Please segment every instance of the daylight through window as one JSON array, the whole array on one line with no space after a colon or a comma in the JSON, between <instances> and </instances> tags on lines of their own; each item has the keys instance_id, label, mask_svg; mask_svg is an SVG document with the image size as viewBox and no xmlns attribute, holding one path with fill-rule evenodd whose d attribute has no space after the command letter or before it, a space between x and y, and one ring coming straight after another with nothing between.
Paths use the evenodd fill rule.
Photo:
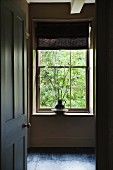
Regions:
<instances>
[{"instance_id":1,"label":"daylight through window","mask_svg":"<svg viewBox=\"0 0 113 170\"><path fill-rule=\"evenodd\" d=\"M87 60L87 50L39 50L38 52L37 50L38 56L38 61L37 66L38 64L37 70L38 74L37 75L37 92L38 96L37 97L37 101L38 111L50 109L54 107L58 100L58 99L62 99L65 104L65 107L69 109L70 111L79 110L87 110L87 104L88 100L87 96L88 90L87 77L88 79Z\"/></svg>"}]
</instances>

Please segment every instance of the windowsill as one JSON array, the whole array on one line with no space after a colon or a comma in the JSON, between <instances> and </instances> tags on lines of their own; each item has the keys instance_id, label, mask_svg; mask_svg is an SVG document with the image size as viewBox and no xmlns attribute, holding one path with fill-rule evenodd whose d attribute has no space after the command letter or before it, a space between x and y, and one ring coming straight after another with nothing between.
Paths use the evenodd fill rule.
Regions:
<instances>
[{"instance_id":1,"label":"windowsill","mask_svg":"<svg viewBox=\"0 0 113 170\"><path fill-rule=\"evenodd\" d=\"M94 116L94 114L92 113L65 113L61 116ZM36 113L33 113L32 116L60 116L55 113L53 112L47 113L49 112L45 113L40 112Z\"/></svg>"}]
</instances>

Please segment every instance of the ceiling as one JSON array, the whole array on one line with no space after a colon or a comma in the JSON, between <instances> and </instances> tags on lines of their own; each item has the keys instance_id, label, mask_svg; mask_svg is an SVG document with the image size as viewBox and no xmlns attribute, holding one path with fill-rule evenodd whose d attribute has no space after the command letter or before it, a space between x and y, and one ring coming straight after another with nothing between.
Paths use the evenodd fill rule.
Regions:
<instances>
[{"instance_id":1,"label":"ceiling","mask_svg":"<svg viewBox=\"0 0 113 170\"><path fill-rule=\"evenodd\" d=\"M71 6L71 11L70 12L71 14L76 13L80 13L81 10L84 4L89 3L95 3L95 0L25 0L29 3L60 3L69 2Z\"/></svg>"}]
</instances>

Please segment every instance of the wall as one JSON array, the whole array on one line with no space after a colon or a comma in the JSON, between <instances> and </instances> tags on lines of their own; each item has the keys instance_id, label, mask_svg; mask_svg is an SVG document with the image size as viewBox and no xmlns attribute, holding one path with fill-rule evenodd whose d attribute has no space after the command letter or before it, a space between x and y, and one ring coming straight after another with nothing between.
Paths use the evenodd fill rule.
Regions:
<instances>
[{"instance_id":1,"label":"wall","mask_svg":"<svg viewBox=\"0 0 113 170\"><path fill-rule=\"evenodd\" d=\"M72 117L74 116L32 116L31 121L32 121L31 136L31 146L35 146L33 147L40 146L51 146L55 147L58 146L74 147L90 147L95 146L95 139L94 135L95 129L94 117L88 117L78 116Z\"/></svg>"},{"instance_id":2,"label":"wall","mask_svg":"<svg viewBox=\"0 0 113 170\"><path fill-rule=\"evenodd\" d=\"M55 146L53 147L61 146L65 146L72 147L70 146L77 147L90 147L95 146L95 116L60 116L47 116L31 115L31 125L32 123L31 131L30 144L32 147L49 146ZM70 4L68 3L44 4L32 4L32 2L29 6L29 25L31 37L31 57L32 55L32 51L33 47L32 45L34 40L32 35L33 29L32 21L36 19L63 19L67 20L76 19L91 19L95 17L95 6L90 4L91 5L84 5L81 14L75 14L71 15L70 12ZM30 62L32 63L32 56ZM32 76L31 74L31 78L32 80ZM32 92L32 88L31 86L31 90ZM31 112L32 114L32 109Z\"/></svg>"},{"instance_id":3,"label":"wall","mask_svg":"<svg viewBox=\"0 0 113 170\"><path fill-rule=\"evenodd\" d=\"M83 6L81 13L79 14L70 14L70 3L56 3L52 4L52 3L45 4L41 3L37 4L35 3L31 3L29 6L29 13L30 23L32 19L86 19L95 17L95 5L92 4L88 5L89 4Z\"/></svg>"}]
</instances>

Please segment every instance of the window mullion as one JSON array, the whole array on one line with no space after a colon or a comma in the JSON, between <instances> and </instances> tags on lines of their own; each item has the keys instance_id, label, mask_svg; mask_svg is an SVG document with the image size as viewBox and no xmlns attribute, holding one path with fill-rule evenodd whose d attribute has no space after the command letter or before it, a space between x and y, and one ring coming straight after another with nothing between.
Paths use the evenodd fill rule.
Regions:
<instances>
[{"instance_id":1,"label":"window mullion","mask_svg":"<svg viewBox=\"0 0 113 170\"><path fill-rule=\"evenodd\" d=\"M54 83L55 87L54 85L55 89L52 90L55 90L54 104L56 101L56 95L57 97L56 93L56 68L54 67ZM54 54L54 66L57 66L56 65L56 55L57 51L55 49Z\"/></svg>"},{"instance_id":2,"label":"window mullion","mask_svg":"<svg viewBox=\"0 0 113 170\"><path fill-rule=\"evenodd\" d=\"M71 107L71 49L70 51L70 109Z\"/></svg>"}]
</instances>

